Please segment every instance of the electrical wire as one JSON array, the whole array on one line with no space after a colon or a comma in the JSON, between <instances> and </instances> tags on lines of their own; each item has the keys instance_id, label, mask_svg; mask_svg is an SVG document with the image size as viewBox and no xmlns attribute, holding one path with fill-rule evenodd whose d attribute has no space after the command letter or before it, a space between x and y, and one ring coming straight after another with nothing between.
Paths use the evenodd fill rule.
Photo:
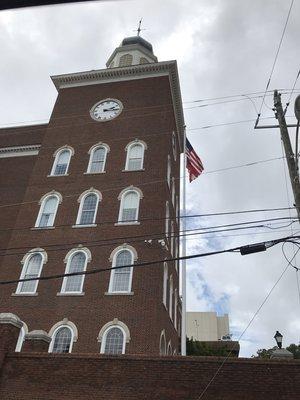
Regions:
<instances>
[{"instance_id":1,"label":"electrical wire","mask_svg":"<svg viewBox=\"0 0 300 400\"><path fill-rule=\"evenodd\" d=\"M262 228L269 228L269 226L265 224L257 225L250 225L246 222L244 223L229 224L210 227L205 227L180 230L176 233L167 235L168 238L172 238L192 236L223 232ZM90 247L100 247L121 244L130 239L130 243L144 242L150 240L160 239L166 236L165 230L164 232L144 234L143 235L125 236L115 238L81 241L80 244L84 244ZM78 246L78 240L77 242L63 243L54 243L43 246L49 251L53 251L68 250L72 246ZM0 249L3 252L2 256L22 255L24 252L7 253L7 251L28 249L29 245L24 246L5 248ZM267 220L268 221L276 221L291 218L278 218ZM292 223L299 222L296 218ZM29 251L28 253L35 252L36 251ZM262 220L254 223L263 222ZM278 227L279 230L282 227Z\"/></svg>"},{"instance_id":2,"label":"electrical wire","mask_svg":"<svg viewBox=\"0 0 300 400\"><path fill-rule=\"evenodd\" d=\"M291 1L287 16L282 33L278 47L276 53L275 58L273 63L268 81L266 87L265 91L260 108L258 116L260 116L266 95L268 89L270 84L275 67L278 57L279 53L283 40L286 30L291 12L294 2L294 0L291 0Z\"/></svg>"},{"instance_id":3,"label":"electrical wire","mask_svg":"<svg viewBox=\"0 0 300 400\"><path fill-rule=\"evenodd\" d=\"M261 304L253 315L252 317L240 335L237 340L239 342L242 338L257 316L262 308L269 298L276 287L287 271L293 260L293 259L297 254L300 250L300 246L294 256L288 263L266 296ZM197 400L201 400L209 388L220 372L224 365L227 361L235 348L234 344L231 349L219 367L206 386L201 393Z\"/></svg>"},{"instance_id":4,"label":"electrical wire","mask_svg":"<svg viewBox=\"0 0 300 400\"><path fill-rule=\"evenodd\" d=\"M156 260L149 261L133 264L103 268L99 268L95 269L77 272L60 274L28 278L13 280L0 281L0 285L5 285L18 283L22 282L33 281L49 280L56 279L64 277L72 276L87 275L110 271L115 269L143 267L146 266L161 264L165 262L170 262L198 258L232 252L236 252L240 251L243 246L238 246L238 247L203 253L198 253L193 255L178 257L167 258ZM274 246L290 239L299 239L300 237L292 237L288 236L274 240L270 242L268 247ZM251 244L254 246L257 244Z\"/></svg>"},{"instance_id":5,"label":"electrical wire","mask_svg":"<svg viewBox=\"0 0 300 400\"><path fill-rule=\"evenodd\" d=\"M285 115L288 108L290 104L291 99L294 92L295 87L298 79L300 75L300 68L297 74L293 85L292 90L290 94L289 98L286 104L285 110L284 111L284 115Z\"/></svg>"}]
</instances>

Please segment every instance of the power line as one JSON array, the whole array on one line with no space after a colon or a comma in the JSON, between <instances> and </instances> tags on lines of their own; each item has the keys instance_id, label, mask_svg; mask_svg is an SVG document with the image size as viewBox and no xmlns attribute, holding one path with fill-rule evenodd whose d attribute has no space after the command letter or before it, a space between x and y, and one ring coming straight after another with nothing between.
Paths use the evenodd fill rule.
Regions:
<instances>
[{"instance_id":1,"label":"power line","mask_svg":"<svg viewBox=\"0 0 300 400\"><path fill-rule=\"evenodd\" d=\"M262 101L258 116L260 116L261 111L262 109L266 94L270 84L271 80L275 67L278 57L279 53L283 40L286 30L290 15L294 2L294 0L291 0L290 6L288 12L284 27L282 33L281 37L277 50L273 64L271 70L270 74L266 87L264 95Z\"/></svg>"},{"instance_id":2,"label":"power line","mask_svg":"<svg viewBox=\"0 0 300 400\"><path fill-rule=\"evenodd\" d=\"M266 296L263 301L258 308L240 335L237 340L239 342L242 338L254 320L257 316L264 305L267 301L278 284L285 274L288 269L290 265L290 260ZM201 400L204 395L213 382L214 381L229 358L230 357L235 346L232 346L231 350L230 351L222 362L218 369L217 370L201 393L197 400ZM294 258L299 251L300 247L299 247L296 254L295 254L293 258Z\"/></svg>"},{"instance_id":3,"label":"power line","mask_svg":"<svg viewBox=\"0 0 300 400\"><path fill-rule=\"evenodd\" d=\"M285 217L281 218L277 218L265 220L260 220L256 221L222 225L210 227L195 228L182 230L177 233L166 235L165 231L156 233L154 232L147 234L131 236L126 236L114 238L83 241L79 242L90 247L100 247L120 244L129 239L131 243L142 242L146 240L152 240L159 239L162 237L175 238L200 235L223 232L242 230L249 229L266 228L270 229L268 225L249 225L256 223L280 221L285 220L289 220L293 223L298 221L297 219L293 219L289 217ZM78 240L77 242L50 244L43 246L49 251L55 251L68 250L72 246L78 246ZM19 250L28 249L29 245L25 246L5 248L0 249L4 253L0 255L4 256L21 255L25 252L6 253L10 250ZM36 251L30 251L28 253L33 253ZM198 232L200 231L209 231L207 232ZM227 229L220 229L225 228Z\"/></svg>"},{"instance_id":4,"label":"power line","mask_svg":"<svg viewBox=\"0 0 300 400\"><path fill-rule=\"evenodd\" d=\"M286 104L285 111L284 109L284 114L285 114L290 104L291 99L296 85L296 83L300 75L300 68L297 74L293 85L292 90L290 94L289 98Z\"/></svg>"},{"instance_id":5,"label":"power line","mask_svg":"<svg viewBox=\"0 0 300 400\"><path fill-rule=\"evenodd\" d=\"M103 268L99 268L87 271L59 274L46 276L42 277L26 278L15 280L4 281L0 281L0 285L4 285L13 284L21 282L33 281L48 280L56 279L64 277L72 276L87 275L110 271L115 269L128 268L132 268L141 267L160 264L166 262L178 261L183 260L199 258L214 255L226 253L231 252L236 252L241 250L245 246L240 246L232 248L209 252L180 257L175 257L164 259L155 260L133 264ZM285 242L291 239L299 239L300 236L289 236L263 243L268 243L268 247L271 247L279 243ZM259 245L262 243L258 243L256 244L252 244L252 246Z\"/></svg>"}]
</instances>

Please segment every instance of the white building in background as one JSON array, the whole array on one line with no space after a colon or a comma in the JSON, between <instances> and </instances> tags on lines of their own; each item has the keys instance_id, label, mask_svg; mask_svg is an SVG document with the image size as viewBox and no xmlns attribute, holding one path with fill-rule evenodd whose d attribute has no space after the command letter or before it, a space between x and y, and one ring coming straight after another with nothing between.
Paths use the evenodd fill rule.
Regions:
<instances>
[{"instance_id":1,"label":"white building in background","mask_svg":"<svg viewBox=\"0 0 300 400\"><path fill-rule=\"evenodd\" d=\"M226 340L230 340L229 325L229 321L228 314L224 314L223 316L217 316L217 312L187 312L187 336L189 339L193 338L194 340L203 341L211 341Z\"/></svg>"}]
</instances>

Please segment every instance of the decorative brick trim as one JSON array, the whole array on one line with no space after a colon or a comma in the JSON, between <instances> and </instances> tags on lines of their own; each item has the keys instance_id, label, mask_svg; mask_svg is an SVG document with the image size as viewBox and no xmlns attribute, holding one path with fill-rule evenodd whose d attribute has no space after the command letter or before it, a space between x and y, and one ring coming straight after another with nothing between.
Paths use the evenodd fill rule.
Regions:
<instances>
[{"instance_id":1,"label":"decorative brick trim","mask_svg":"<svg viewBox=\"0 0 300 400\"><path fill-rule=\"evenodd\" d=\"M41 146L39 145L26 145L22 146L16 146L0 148L0 158L18 157L23 156L30 156L37 155Z\"/></svg>"}]
</instances>

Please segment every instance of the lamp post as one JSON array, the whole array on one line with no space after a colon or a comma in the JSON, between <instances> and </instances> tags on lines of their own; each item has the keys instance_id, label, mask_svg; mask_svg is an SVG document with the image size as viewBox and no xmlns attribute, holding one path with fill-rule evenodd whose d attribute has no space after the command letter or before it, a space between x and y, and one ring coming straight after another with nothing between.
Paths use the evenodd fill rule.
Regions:
<instances>
[{"instance_id":1,"label":"lamp post","mask_svg":"<svg viewBox=\"0 0 300 400\"><path fill-rule=\"evenodd\" d=\"M274 336L275 339L278 347L280 350L282 347L282 341L283 335L278 331L276 331L276 334Z\"/></svg>"}]
</instances>

